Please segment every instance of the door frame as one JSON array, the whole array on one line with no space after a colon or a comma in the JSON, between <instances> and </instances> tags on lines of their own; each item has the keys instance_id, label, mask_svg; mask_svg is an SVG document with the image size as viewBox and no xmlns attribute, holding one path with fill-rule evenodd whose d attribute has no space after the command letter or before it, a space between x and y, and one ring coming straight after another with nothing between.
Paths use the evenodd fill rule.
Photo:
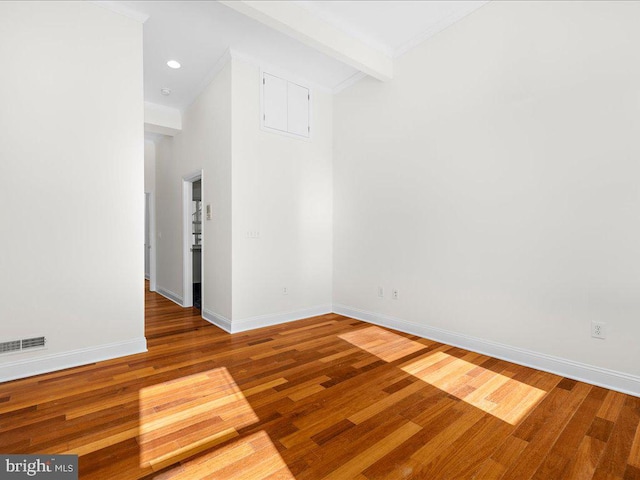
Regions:
<instances>
[{"instance_id":1,"label":"door frame","mask_svg":"<svg viewBox=\"0 0 640 480\"><path fill-rule=\"evenodd\" d=\"M203 186L203 170L201 169L182 177L183 215L183 307L193 307L193 271L191 245L192 247L192 213L191 213L193 197L193 182L201 179ZM201 270L202 274L201 285L201 312L204 312L204 250L205 238L203 221L201 240L202 247L201 260ZM202 190L204 195L204 187Z\"/></svg>"}]
</instances>

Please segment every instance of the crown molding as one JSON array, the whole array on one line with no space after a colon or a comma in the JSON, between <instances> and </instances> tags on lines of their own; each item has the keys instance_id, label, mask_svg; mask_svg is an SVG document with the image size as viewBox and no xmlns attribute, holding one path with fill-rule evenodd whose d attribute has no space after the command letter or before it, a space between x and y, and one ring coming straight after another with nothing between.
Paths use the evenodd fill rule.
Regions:
<instances>
[{"instance_id":1,"label":"crown molding","mask_svg":"<svg viewBox=\"0 0 640 480\"><path fill-rule=\"evenodd\" d=\"M120 2L108 0L91 0L89 2L101 7L123 15L144 24L150 17L150 15L140 12Z\"/></svg>"}]
</instances>

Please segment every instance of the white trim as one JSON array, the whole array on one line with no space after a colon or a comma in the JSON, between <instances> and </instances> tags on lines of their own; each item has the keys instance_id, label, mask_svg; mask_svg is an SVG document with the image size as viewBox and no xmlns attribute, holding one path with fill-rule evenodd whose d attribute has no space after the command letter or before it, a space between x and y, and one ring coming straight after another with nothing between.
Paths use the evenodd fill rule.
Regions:
<instances>
[{"instance_id":1,"label":"white trim","mask_svg":"<svg viewBox=\"0 0 640 480\"><path fill-rule=\"evenodd\" d=\"M394 59L398 58L437 34L453 25L489 2L489 0L480 0L462 10L457 10L448 16L442 19L438 22L408 41L404 43L395 49L392 55Z\"/></svg>"},{"instance_id":2,"label":"white trim","mask_svg":"<svg viewBox=\"0 0 640 480\"><path fill-rule=\"evenodd\" d=\"M193 234L192 215L191 213L192 205L193 183L198 180L202 181L203 175L203 170L201 169L182 177L183 183L183 202L182 206L183 220L183 298L182 307L193 307L193 254L191 250L193 241ZM202 233L201 237L202 241L202 250L204 250L204 228L202 228ZM201 285L201 291L205 291L203 282Z\"/></svg>"},{"instance_id":3,"label":"white trim","mask_svg":"<svg viewBox=\"0 0 640 480\"><path fill-rule=\"evenodd\" d=\"M141 338L119 342L54 354L40 356L1 364L0 382L4 382L79 366L145 352L147 351L146 338Z\"/></svg>"},{"instance_id":4,"label":"white trim","mask_svg":"<svg viewBox=\"0 0 640 480\"><path fill-rule=\"evenodd\" d=\"M237 333L264 327L276 325L298 320L305 319L311 317L332 313L332 305L321 305L301 310L256 316L238 320L231 321L231 328L230 333Z\"/></svg>"},{"instance_id":5,"label":"white trim","mask_svg":"<svg viewBox=\"0 0 640 480\"><path fill-rule=\"evenodd\" d=\"M183 299L181 295L176 294L176 293L162 287L158 286L156 292L169 300L170 300L182 307L183 305Z\"/></svg>"},{"instance_id":6,"label":"white trim","mask_svg":"<svg viewBox=\"0 0 640 480\"><path fill-rule=\"evenodd\" d=\"M640 377L634 375L590 365L575 361L486 340L442 329L414 323L398 318L343 305L333 304L333 312L339 314L400 331L416 335L443 343L504 360L562 376L635 396L640 396Z\"/></svg>"},{"instance_id":7,"label":"white trim","mask_svg":"<svg viewBox=\"0 0 640 480\"><path fill-rule=\"evenodd\" d=\"M104 8L123 15L127 17L137 21L141 23L145 23L150 17L150 15L138 11L126 5L119 1L109 1L105 0L103 1L91 0L91 3Z\"/></svg>"},{"instance_id":8,"label":"white trim","mask_svg":"<svg viewBox=\"0 0 640 480\"><path fill-rule=\"evenodd\" d=\"M333 88L332 93L335 94L339 93L345 89L357 83L363 78L367 76L364 72L356 72L351 76L346 79L337 85Z\"/></svg>"},{"instance_id":9,"label":"white trim","mask_svg":"<svg viewBox=\"0 0 640 480\"><path fill-rule=\"evenodd\" d=\"M193 306L193 271L191 246L192 230L191 218L193 183L190 179L192 175L183 176L182 183L182 221L183 219L182 237L183 289L182 306L186 308Z\"/></svg>"},{"instance_id":10,"label":"white trim","mask_svg":"<svg viewBox=\"0 0 640 480\"><path fill-rule=\"evenodd\" d=\"M220 328L230 334L232 330L231 327L231 320L206 308L202 308L202 318L212 324Z\"/></svg>"},{"instance_id":11,"label":"white trim","mask_svg":"<svg viewBox=\"0 0 640 480\"><path fill-rule=\"evenodd\" d=\"M304 0L292 0L293 3L305 9L322 20L328 23L335 28L373 48L380 51L388 56L393 56L393 49L392 47L369 36L364 33L359 29L355 28L355 26L339 15L337 15L318 7L314 1Z\"/></svg>"},{"instance_id":12,"label":"white trim","mask_svg":"<svg viewBox=\"0 0 640 480\"><path fill-rule=\"evenodd\" d=\"M172 137L176 135L182 131L172 128L154 124L146 122L144 124L144 130L145 134L152 134Z\"/></svg>"},{"instance_id":13,"label":"white trim","mask_svg":"<svg viewBox=\"0 0 640 480\"><path fill-rule=\"evenodd\" d=\"M289 2L240 1L228 0L218 0L223 4L238 12L243 14L328 56L383 81L393 79L393 59L389 56L326 22L307 10Z\"/></svg>"}]
</instances>

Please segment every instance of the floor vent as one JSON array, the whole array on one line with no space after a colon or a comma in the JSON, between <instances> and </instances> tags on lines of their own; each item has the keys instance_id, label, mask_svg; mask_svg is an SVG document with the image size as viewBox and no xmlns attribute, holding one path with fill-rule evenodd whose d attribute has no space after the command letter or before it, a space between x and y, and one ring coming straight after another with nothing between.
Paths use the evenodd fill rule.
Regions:
<instances>
[{"instance_id":1,"label":"floor vent","mask_svg":"<svg viewBox=\"0 0 640 480\"><path fill-rule=\"evenodd\" d=\"M0 354L10 353L17 352L29 349L39 348L43 348L46 343L46 339L43 335L42 337L35 337L18 340L8 341L4 342L0 342Z\"/></svg>"}]
</instances>

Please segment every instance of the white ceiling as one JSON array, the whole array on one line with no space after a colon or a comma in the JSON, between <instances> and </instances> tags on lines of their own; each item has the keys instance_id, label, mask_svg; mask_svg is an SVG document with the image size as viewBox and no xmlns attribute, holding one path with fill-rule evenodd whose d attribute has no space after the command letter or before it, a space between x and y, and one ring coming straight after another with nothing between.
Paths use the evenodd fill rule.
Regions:
<instances>
[{"instance_id":1,"label":"white ceiling","mask_svg":"<svg viewBox=\"0 0 640 480\"><path fill-rule=\"evenodd\" d=\"M313 85L334 91L351 78L358 78L359 71L294 39L215 1L133 1L109 2L111 8L135 12L149 17L144 25L144 85L145 101L184 110L213 78L230 49L246 57L290 74ZM396 57L485 4L487 0L419 1L312 1L307 0L293 2L333 26L392 57ZM183 65L180 70L171 70L165 63L171 59L177 60ZM171 96L160 95L161 88L171 88Z\"/></svg>"}]
</instances>

